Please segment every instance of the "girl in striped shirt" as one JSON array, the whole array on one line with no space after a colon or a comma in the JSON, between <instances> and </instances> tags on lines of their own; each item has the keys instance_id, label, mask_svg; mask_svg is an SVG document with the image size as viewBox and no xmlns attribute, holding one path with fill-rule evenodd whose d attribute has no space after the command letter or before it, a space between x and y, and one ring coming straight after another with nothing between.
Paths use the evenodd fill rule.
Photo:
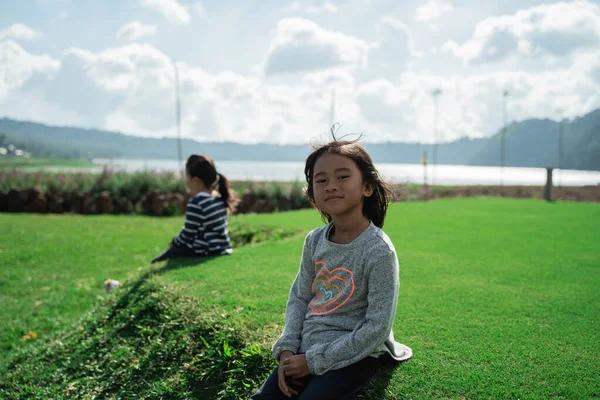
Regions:
<instances>
[{"instance_id":1,"label":"girl in striped shirt","mask_svg":"<svg viewBox=\"0 0 600 400\"><path fill-rule=\"evenodd\" d=\"M185 223L179 234L173 238L169 245L169 249L152 260L153 263L172 258L190 256L223 255L232 253L232 248L228 232L228 226L227 213L235 209L234 199L231 192L227 178L217 172L214 162L211 157L200 155L191 155L186 162L186 184L192 196L188 202L187 206ZM218 195L213 191L218 187Z\"/></svg>"}]
</instances>

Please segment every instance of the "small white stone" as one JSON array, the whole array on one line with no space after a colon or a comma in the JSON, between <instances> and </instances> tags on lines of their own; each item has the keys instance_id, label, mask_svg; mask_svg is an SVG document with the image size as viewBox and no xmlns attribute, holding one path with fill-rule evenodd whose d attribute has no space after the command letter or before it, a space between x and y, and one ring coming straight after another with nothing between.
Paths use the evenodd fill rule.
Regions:
<instances>
[{"instance_id":1,"label":"small white stone","mask_svg":"<svg viewBox=\"0 0 600 400\"><path fill-rule=\"evenodd\" d=\"M104 284L104 285L106 292L110 292L112 290L119 288L121 284L120 283L119 281L110 279L107 279Z\"/></svg>"}]
</instances>

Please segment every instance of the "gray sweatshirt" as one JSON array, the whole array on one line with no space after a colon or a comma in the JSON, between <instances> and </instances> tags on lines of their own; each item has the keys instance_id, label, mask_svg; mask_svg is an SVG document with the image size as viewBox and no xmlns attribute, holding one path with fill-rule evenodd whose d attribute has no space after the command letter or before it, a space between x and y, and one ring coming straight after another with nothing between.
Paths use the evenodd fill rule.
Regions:
<instances>
[{"instance_id":1,"label":"gray sweatshirt","mask_svg":"<svg viewBox=\"0 0 600 400\"><path fill-rule=\"evenodd\" d=\"M322 375L328 371L342 368L355 363L368 356L377 357L386 352L399 361L409 359L412 355L411 348L395 342L392 330L397 304L399 284L399 269L397 256L393 244L387 235L373 223L349 244L337 244L328 239L332 223L315 229L306 236L300 269L291 288L286 310L286 323L282 334L273 347L273 356L278 359L281 352L287 350L296 354L305 353L309 371L315 375Z\"/></svg>"}]
</instances>

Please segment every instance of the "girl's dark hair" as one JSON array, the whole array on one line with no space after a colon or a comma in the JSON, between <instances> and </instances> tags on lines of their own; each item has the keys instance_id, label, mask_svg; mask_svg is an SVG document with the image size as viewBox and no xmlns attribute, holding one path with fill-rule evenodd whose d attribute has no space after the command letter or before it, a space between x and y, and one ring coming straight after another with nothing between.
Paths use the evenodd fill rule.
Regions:
<instances>
[{"instance_id":1,"label":"girl's dark hair","mask_svg":"<svg viewBox=\"0 0 600 400\"><path fill-rule=\"evenodd\" d=\"M187 159L186 166L186 172L189 176L201 179L205 186L210 189L214 189L218 185L218 191L224 203L231 212L235 211L236 200L232 193L228 179L223 175L218 173L215 165L213 159L209 156L194 154Z\"/></svg>"},{"instance_id":2,"label":"girl's dark hair","mask_svg":"<svg viewBox=\"0 0 600 400\"><path fill-rule=\"evenodd\" d=\"M393 200L393 195L387 184L382 179L374 165L371 158L364 148L357 143L360 138L352 141L340 140L336 139L335 134L335 130L332 126L331 133L334 140L326 144L313 146L313 151L306 160L305 169L305 175L307 183L305 195L310 202L317 208L314 196L313 183L313 174L315 165L318 159L325 154L331 153L347 157L353 160L361 172L363 181L369 183L373 188L373 192L371 196L365 197L362 211L364 216L374 223L378 227L383 227L388 205ZM324 219L331 223L331 216L321 210L319 210Z\"/></svg>"}]
</instances>

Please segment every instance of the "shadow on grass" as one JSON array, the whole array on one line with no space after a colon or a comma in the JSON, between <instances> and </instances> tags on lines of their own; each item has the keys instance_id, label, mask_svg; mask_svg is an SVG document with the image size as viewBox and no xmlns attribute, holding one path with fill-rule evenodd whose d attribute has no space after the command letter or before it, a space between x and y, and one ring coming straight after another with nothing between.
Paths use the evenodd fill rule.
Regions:
<instances>
[{"instance_id":1,"label":"shadow on grass","mask_svg":"<svg viewBox=\"0 0 600 400\"><path fill-rule=\"evenodd\" d=\"M393 377L394 371L409 360L399 362L394 360L388 356L380 356L380 373L370 381L371 382L352 399L357 400L365 400L370 399L377 400L385 398L389 384Z\"/></svg>"},{"instance_id":2,"label":"shadow on grass","mask_svg":"<svg viewBox=\"0 0 600 400\"><path fill-rule=\"evenodd\" d=\"M182 258L169 259L165 265L159 267L155 267L143 273L118 300L107 320L107 322L113 319L118 312L126 307L130 302L131 297L137 294L143 283L155 276L161 275L170 271L182 268L198 266L214 258L223 256L199 256L197 257L180 257Z\"/></svg>"}]
</instances>

